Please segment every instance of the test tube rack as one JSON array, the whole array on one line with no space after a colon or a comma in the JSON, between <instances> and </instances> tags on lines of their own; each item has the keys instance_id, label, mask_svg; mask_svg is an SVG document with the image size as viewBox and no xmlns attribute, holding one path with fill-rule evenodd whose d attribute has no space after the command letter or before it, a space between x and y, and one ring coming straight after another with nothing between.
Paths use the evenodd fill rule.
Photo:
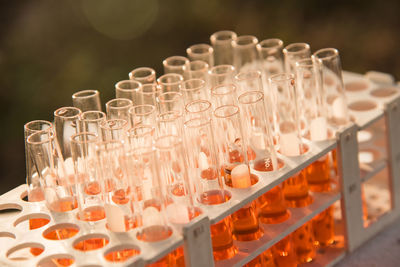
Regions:
<instances>
[{"instance_id":1,"label":"test tube rack","mask_svg":"<svg viewBox=\"0 0 400 267\"><path fill-rule=\"evenodd\" d=\"M84 222L76 219L76 211L61 213L50 212L43 203L28 202L24 200L27 187L22 185L0 196L0 220L0 265L5 266L40 265L50 259L59 257L75 259L73 266L127 266L140 267L158 260L182 245L184 250L186 266L242 266L276 243L330 206L340 201L340 212L342 219L342 233L335 244L323 250L313 261L303 266L332 266L398 218L400 213L400 143L395 140L400 134L400 88L394 84L393 76L373 71L363 75L343 71L344 83L363 83L363 89L347 93L349 107L356 107L350 110L353 123L339 132L330 140L319 142L304 141L309 148L307 153L294 158L280 157L286 165L276 172L266 174L261 172L251 171L260 178L255 185L246 189L229 188L231 199L224 204L209 206L198 204L204 213L182 227L171 226L174 230L172 235L167 239L156 243L147 243L136 239L137 228L125 233L114 233L106 229L105 220L94 222ZM314 201L311 205L303 208L290 208L290 218L283 223L272 225L262 225L263 235L259 240L247 242L234 241L239 253L231 259L214 262L213 257L209 226L254 200L275 186L279 184L335 148L338 152L338 172L336 185L332 191L325 193L312 193ZM384 168L388 169L390 209L365 228L362 210L362 185ZM375 122L382 119L387 127L385 132L387 156L371 163L368 171L360 171L359 163L357 133L367 128ZM79 230L75 237L63 240L48 240L43 237L43 231L69 226ZM85 252L73 249L73 245L85 239L95 237L106 238L109 242L105 247L93 251ZM121 263L112 263L105 260L104 255L111 251L133 247L141 253ZM23 260L23 255L17 261L9 256L30 247L37 247L45 250L39 256ZM28 221L34 218L44 218L49 220L49 224L37 229L29 230ZM381 88L391 89L384 93L377 93Z\"/></svg>"}]
</instances>

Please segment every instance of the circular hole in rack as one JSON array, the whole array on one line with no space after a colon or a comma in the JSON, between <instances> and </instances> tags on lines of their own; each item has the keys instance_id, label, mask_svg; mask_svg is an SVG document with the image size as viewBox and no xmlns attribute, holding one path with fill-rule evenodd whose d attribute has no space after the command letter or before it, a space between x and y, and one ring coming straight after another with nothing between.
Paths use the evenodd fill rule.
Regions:
<instances>
[{"instance_id":1,"label":"circular hole in rack","mask_svg":"<svg viewBox=\"0 0 400 267\"><path fill-rule=\"evenodd\" d=\"M123 262L127 260L132 257L140 254L140 250L138 246L128 244L121 245L115 246L109 249L104 253L104 257L107 261L112 262Z\"/></svg>"},{"instance_id":2,"label":"circular hole in rack","mask_svg":"<svg viewBox=\"0 0 400 267\"><path fill-rule=\"evenodd\" d=\"M357 132L357 139L359 143L361 143L369 141L372 139L372 135L371 131L367 130L361 130Z\"/></svg>"},{"instance_id":3,"label":"circular hole in rack","mask_svg":"<svg viewBox=\"0 0 400 267\"><path fill-rule=\"evenodd\" d=\"M33 214L28 214L23 216L19 218L14 222L14 226L23 229L27 229L32 230L40 228L49 223L51 219L49 215L41 213L31 213Z\"/></svg>"},{"instance_id":4,"label":"circular hole in rack","mask_svg":"<svg viewBox=\"0 0 400 267\"><path fill-rule=\"evenodd\" d=\"M15 239L16 237L13 233L7 232L0 232L0 238L10 238Z\"/></svg>"},{"instance_id":5,"label":"circular hole in rack","mask_svg":"<svg viewBox=\"0 0 400 267\"><path fill-rule=\"evenodd\" d=\"M361 100L349 104L349 109L353 110L354 111L368 111L376 108L377 106L377 105L374 101L368 100Z\"/></svg>"},{"instance_id":6,"label":"circular hole in rack","mask_svg":"<svg viewBox=\"0 0 400 267\"><path fill-rule=\"evenodd\" d=\"M361 149L359 152L358 159L359 157L359 162L362 163L367 164L371 163L375 160L379 158L380 158L380 153L379 151L374 149L369 149L370 148L366 149Z\"/></svg>"},{"instance_id":7,"label":"circular hole in rack","mask_svg":"<svg viewBox=\"0 0 400 267\"><path fill-rule=\"evenodd\" d=\"M74 236L79 232L79 228L77 225L70 223L63 223L55 225L54 225L48 228L44 231L43 232L43 237L50 240L62 240L70 238Z\"/></svg>"},{"instance_id":8,"label":"circular hole in rack","mask_svg":"<svg viewBox=\"0 0 400 267\"><path fill-rule=\"evenodd\" d=\"M215 205L222 204L230 200L232 196L232 195L229 191L225 190L210 190L201 194L201 195L197 201L205 205Z\"/></svg>"},{"instance_id":9,"label":"circular hole in rack","mask_svg":"<svg viewBox=\"0 0 400 267\"><path fill-rule=\"evenodd\" d=\"M156 242L164 240L168 238L172 235L173 231L171 227L162 225L152 225L143 228L139 231L138 232L136 237L140 240L146 242Z\"/></svg>"},{"instance_id":10,"label":"circular hole in rack","mask_svg":"<svg viewBox=\"0 0 400 267\"><path fill-rule=\"evenodd\" d=\"M356 81L350 82L345 84L345 90L349 92L357 92L366 90L368 88L368 84L364 81L360 80L361 81Z\"/></svg>"},{"instance_id":11,"label":"circular hole in rack","mask_svg":"<svg viewBox=\"0 0 400 267\"><path fill-rule=\"evenodd\" d=\"M51 267L55 266L57 267L64 266L68 266L72 265L75 261L74 257L68 254L54 254L43 259L38 263L37 267L47 267L51 266Z\"/></svg>"},{"instance_id":12,"label":"circular hole in rack","mask_svg":"<svg viewBox=\"0 0 400 267\"><path fill-rule=\"evenodd\" d=\"M29 242L27 243L20 244L16 246L15 246L7 251L6 256L9 260L18 261L23 261L31 259L41 254L44 250L44 246L41 244L33 242Z\"/></svg>"},{"instance_id":13,"label":"circular hole in rack","mask_svg":"<svg viewBox=\"0 0 400 267\"><path fill-rule=\"evenodd\" d=\"M371 91L370 94L371 96L379 98L389 97L397 93L399 90L395 88L391 87L382 87L384 88L379 88Z\"/></svg>"},{"instance_id":14,"label":"circular hole in rack","mask_svg":"<svg viewBox=\"0 0 400 267\"><path fill-rule=\"evenodd\" d=\"M14 203L6 203L4 204L0 204L0 215L6 215L10 216L11 215L15 215L21 212L23 208L19 205Z\"/></svg>"},{"instance_id":15,"label":"circular hole in rack","mask_svg":"<svg viewBox=\"0 0 400 267\"><path fill-rule=\"evenodd\" d=\"M84 251L82 252L100 249L106 246L109 242L109 238L107 235L101 234L89 234L79 238L73 242L73 248L77 250Z\"/></svg>"}]
</instances>

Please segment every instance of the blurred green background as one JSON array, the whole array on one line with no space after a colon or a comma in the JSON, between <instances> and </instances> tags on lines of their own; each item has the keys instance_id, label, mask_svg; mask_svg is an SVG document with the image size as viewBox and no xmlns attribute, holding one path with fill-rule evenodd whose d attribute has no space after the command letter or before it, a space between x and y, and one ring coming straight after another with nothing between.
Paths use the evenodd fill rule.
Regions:
<instances>
[{"instance_id":1,"label":"blurred green background","mask_svg":"<svg viewBox=\"0 0 400 267\"><path fill-rule=\"evenodd\" d=\"M400 41L400 1L284 1L194 0L190 1L168 0L112 0L20 1L0 1L0 98L1 117L0 160L2 169L0 193L5 192L25 181L25 166L23 132L24 123L36 119L52 120L54 110L62 106L72 105L71 96L74 92L85 89L96 89L100 91L103 103L114 97L114 83L128 78L128 72L137 67L146 66L156 69L158 74L162 74L162 59L174 55L185 55L185 49L194 43L209 42L210 34L219 30L232 30L240 34L253 34L260 40L275 37L283 40L286 45L292 42L308 42L313 51L325 47L334 47L340 50L343 69L363 73L369 70L377 70L394 74L397 78L400 70L400 56L398 45Z\"/></svg>"}]
</instances>

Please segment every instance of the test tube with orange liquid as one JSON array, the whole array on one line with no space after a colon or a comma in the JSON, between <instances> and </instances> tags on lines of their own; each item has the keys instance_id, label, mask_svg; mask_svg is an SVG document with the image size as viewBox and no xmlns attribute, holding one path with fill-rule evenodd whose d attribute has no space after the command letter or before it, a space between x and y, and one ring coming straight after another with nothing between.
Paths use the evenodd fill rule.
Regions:
<instances>
[{"instance_id":1,"label":"test tube with orange liquid","mask_svg":"<svg viewBox=\"0 0 400 267\"><path fill-rule=\"evenodd\" d=\"M298 266L297 261L296 251L295 251L292 238L292 235L288 235L283 239L275 244L271 249L272 255L276 266L279 267L294 267Z\"/></svg>"},{"instance_id":2,"label":"test tube with orange liquid","mask_svg":"<svg viewBox=\"0 0 400 267\"><path fill-rule=\"evenodd\" d=\"M316 248L314 240L314 235L312 222L311 221L306 223L291 234L292 235L292 239L294 243L294 248L296 252L298 263L304 263L312 261L315 258L316 254Z\"/></svg>"},{"instance_id":3,"label":"test tube with orange liquid","mask_svg":"<svg viewBox=\"0 0 400 267\"><path fill-rule=\"evenodd\" d=\"M217 142L218 151L220 158L223 173L226 185L236 188L247 188L258 181L254 175L251 175L247 159L246 142L244 138L240 116L239 107L234 105L225 105L215 109L214 116L216 124ZM256 209L256 203L252 202L243 207L231 215L233 224L233 235L236 240L243 241L247 241L259 239L262 235L262 231L259 226Z\"/></svg>"},{"instance_id":4,"label":"test tube with orange liquid","mask_svg":"<svg viewBox=\"0 0 400 267\"><path fill-rule=\"evenodd\" d=\"M192 118L185 122L184 126L186 141L191 146L188 146L189 171L195 175L192 176L195 188L195 195L196 201L205 205L218 205L227 202L230 198L230 194L224 188L224 184L220 170L220 164L216 149L214 137L215 132L213 126L209 117L198 114L190 117ZM232 219L230 215L220 221L210 226L211 236L213 251L213 256L216 261L232 258L237 252L237 248L233 245L232 228Z\"/></svg>"},{"instance_id":5,"label":"test tube with orange liquid","mask_svg":"<svg viewBox=\"0 0 400 267\"><path fill-rule=\"evenodd\" d=\"M38 173L39 177L43 183L43 188L46 204L49 210L56 212L61 212L70 211L77 208L77 202L74 187L75 186L66 174L63 158L57 141L53 132L42 132L44 131L34 133L28 137L27 142L29 148Z\"/></svg>"},{"instance_id":6,"label":"test tube with orange liquid","mask_svg":"<svg viewBox=\"0 0 400 267\"><path fill-rule=\"evenodd\" d=\"M333 213L333 206L331 206L313 218L312 221L313 228L315 241L316 244L322 247L328 246L334 243L335 239L335 229Z\"/></svg>"}]
</instances>

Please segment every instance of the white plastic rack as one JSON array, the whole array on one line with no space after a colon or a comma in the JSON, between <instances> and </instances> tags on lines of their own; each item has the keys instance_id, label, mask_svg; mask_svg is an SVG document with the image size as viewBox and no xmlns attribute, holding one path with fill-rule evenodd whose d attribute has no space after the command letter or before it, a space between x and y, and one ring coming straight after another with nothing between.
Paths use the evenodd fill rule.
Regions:
<instances>
[{"instance_id":1,"label":"white plastic rack","mask_svg":"<svg viewBox=\"0 0 400 267\"><path fill-rule=\"evenodd\" d=\"M253 174L258 175L258 182L250 188L246 189L227 188L231 194L231 199L224 204L210 206L198 205L202 210L202 214L180 229L173 228L173 234L166 240L155 243L147 243L136 239L137 228L125 233L113 233L106 229L104 220L92 223L79 221L76 217L76 211L68 212L61 214L48 211L43 203L32 203L22 200L26 193L26 186L22 185L0 196L0 210L14 209L18 211L0 213L0 266L35 266L53 257L71 258L75 260L74 266L130 266L139 267L154 262L183 245L186 266L242 266L298 228L331 205L340 200L342 220L342 230L334 245L318 250L316 260L303 266L332 266L363 243L396 219L400 213L400 143L395 140L400 134L400 91L393 83L393 78L389 75L371 72L366 75L344 72L344 83L361 82L366 86L360 91L347 93L350 107L357 102L363 101L368 110L350 110L354 123L340 132L331 140L316 143L306 142L309 149L305 154L295 158L280 157L285 163L284 167L273 173L263 173L253 170ZM336 187L329 193L312 193L313 203L305 208L289 208L290 218L283 223L272 225L261 225L264 234L259 240L247 242L235 242L239 252L233 258L214 263L213 259L209 225L221 220L257 198L335 148L338 148L338 163L339 173ZM368 226L364 227L362 209L361 184L387 167L389 171L391 210ZM380 119L385 119L386 131L383 135L387 144L387 155L359 169L357 132L366 128ZM80 230L75 236L69 239L56 241L45 239L42 234L48 227L71 226ZM85 252L73 249L73 245L87 237L98 237L105 238L110 242L101 249ZM104 258L105 254L116 249L133 248L139 250L140 254L122 263L110 263ZM13 260L8 257L17 250L34 246L45 249L39 256L23 260ZM48 224L35 230L29 230L28 221L33 218L46 218L50 220ZM393 94L376 96L373 91L383 87L393 88Z\"/></svg>"}]
</instances>

